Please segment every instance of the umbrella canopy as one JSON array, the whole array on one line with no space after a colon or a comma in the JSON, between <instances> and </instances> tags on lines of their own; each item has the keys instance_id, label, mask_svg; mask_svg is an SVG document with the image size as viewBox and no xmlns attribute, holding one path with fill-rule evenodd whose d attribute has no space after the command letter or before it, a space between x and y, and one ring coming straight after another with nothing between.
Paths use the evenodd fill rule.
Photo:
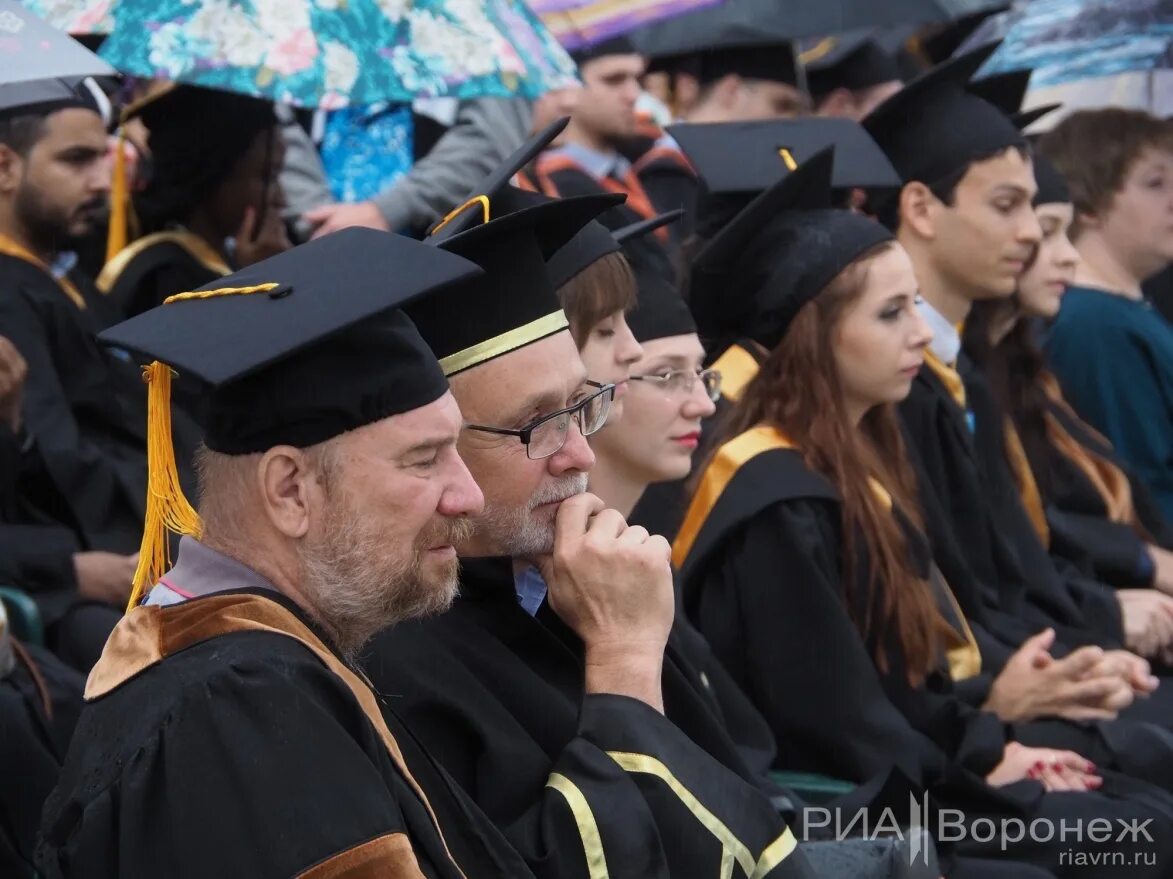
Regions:
<instances>
[{"instance_id":1,"label":"umbrella canopy","mask_svg":"<svg viewBox=\"0 0 1173 879\"><path fill-rule=\"evenodd\" d=\"M22 4L34 14L55 28L76 35L104 34L112 30L113 22L110 10L116 0L21 0Z\"/></svg>"},{"instance_id":2,"label":"umbrella canopy","mask_svg":"<svg viewBox=\"0 0 1173 879\"><path fill-rule=\"evenodd\" d=\"M651 27L641 28L632 35L642 53L656 57L700 51L720 37L722 46L753 45L847 31L867 27L888 27L906 24L949 21L992 5L991 0L812 0L727 0L719 5L676 17Z\"/></svg>"},{"instance_id":3,"label":"umbrella canopy","mask_svg":"<svg viewBox=\"0 0 1173 879\"><path fill-rule=\"evenodd\" d=\"M1173 0L1028 0L985 22L958 51L1002 37L1003 43L983 68L983 74L1023 69L1033 70L1031 85L1033 89L1054 87L1076 82L1114 77L1128 73L1147 73L1173 67Z\"/></svg>"},{"instance_id":4,"label":"umbrella canopy","mask_svg":"<svg viewBox=\"0 0 1173 879\"><path fill-rule=\"evenodd\" d=\"M0 0L0 89L6 84L53 78L80 78L90 76L106 76L116 74L112 67L68 35L42 21L14 0Z\"/></svg>"},{"instance_id":5,"label":"umbrella canopy","mask_svg":"<svg viewBox=\"0 0 1173 879\"><path fill-rule=\"evenodd\" d=\"M677 15L720 3L725 0L533 0L530 5L563 46L572 51L627 33L638 27L654 23Z\"/></svg>"},{"instance_id":6,"label":"umbrella canopy","mask_svg":"<svg viewBox=\"0 0 1173 879\"><path fill-rule=\"evenodd\" d=\"M448 0L203 0L119 0L113 7L114 27L100 55L126 73L233 91L297 105L330 108L383 101L406 102L423 97L535 96L576 81L575 65L562 47L521 0L483 0L473 3Z\"/></svg>"}]
</instances>

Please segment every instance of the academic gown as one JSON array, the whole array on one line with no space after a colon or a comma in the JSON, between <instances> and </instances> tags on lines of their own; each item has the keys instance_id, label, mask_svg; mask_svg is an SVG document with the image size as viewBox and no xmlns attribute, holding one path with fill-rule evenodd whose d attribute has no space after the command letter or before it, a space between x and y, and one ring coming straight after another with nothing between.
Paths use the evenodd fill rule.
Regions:
<instances>
[{"instance_id":1,"label":"academic gown","mask_svg":"<svg viewBox=\"0 0 1173 879\"><path fill-rule=\"evenodd\" d=\"M89 310L78 309L53 278L37 265L0 253L0 333L11 340L29 365L24 400L24 428L34 436L47 472L67 502L85 548L129 554L139 549L146 498L146 391L138 368L127 355L99 348L94 336L100 327ZM194 475L190 463L201 432L177 409L172 424L180 475L186 491L194 490Z\"/></svg>"},{"instance_id":2,"label":"academic gown","mask_svg":"<svg viewBox=\"0 0 1173 879\"><path fill-rule=\"evenodd\" d=\"M132 243L109 262L98 276L97 285L128 319L159 304L176 293L194 290L230 273L231 269L207 243L193 234L183 230L173 230L146 236Z\"/></svg>"},{"instance_id":3,"label":"academic gown","mask_svg":"<svg viewBox=\"0 0 1173 879\"><path fill-rule=\"evenodd\" d=\"M1081 468L1063 454L1052 455L1052 471L1045 485L1040 484L1051 538L1052 551L1072 560L1084 561L1097 578L1119 588L1138 588L1152 585L1152 563L1148 556L1148 541L1167 549L1173 547L1173 531L1141 481L1136 479L1107 443L1063 405L1053 401L1048 410L1074 441L1117 467L1127 479L1137 520L1148 534L1144 535L1131 523L1112 521L1103 496Z\"/></svg>"},{"instance_id":4,"label":"academic gown","mask_svg":"<svg viewBox=\"0 0 1173 879\"><path fill-rule=\"evenodd\" d=\"M539 877L586 877L581 857L584 847L604 858L611 877L720 876L722 859L730 852L747 876L809 876L803 853L794 851L795 838L780 818L719 719L721 708L697 671L684 672L686 645L667 649L663 681L666 717L634 699L609 695L583 695L582 644L544 603L534 619L517 602L510 559L476 560L463 568L461 596L446 614L401 625L377 637L364 665L373 682L432 749L436 758L519 849ZM571 790L582 814L577 826L564 812ZM714 815L720 825L706 822L704 814Z\"/></svg>"},{"instance_id":5,"label":"academic gown","mask_svg":"<svg viewBox=\"0 0 1173 879\"><path fill-rule=\"evenodd\" d=\"M1123 638L1119 606L1110 590L1070 569L1060 571L1039 541L1024 510L1005 459L1003 426L984 381L969 368L962 354L968 410L964 412L939 377L926 364L914 380L910 394L900 406L901 419L918 482L933 554L969 619L1012 648L1049 625L1057 630L1058 651L1085 644L1119 647Z\"/></svg>"},{"instance_id":6,"label":"academic gown","mask_svg":"<svg viewBox=\"0 0 1173 879\"><path fill-rule=\"evenodd\" d=\"M966 821L1074 817L1152 811L1161 826L1170 819L1170 797L1147 784L1111 773L1102 794L1045 794L1034 781L993 789L983 779L1000 761L1008 733L995 716L973 709L952 694L948 671L935 672L922 687L910 687L897 656L885 674L873 660L873 645L861 638L847 606L866 595L867 557L861 552L848 598L842 585L842 523L837 493L826 480L806 468L798 451L766 446L737 467L706 517L687 520L681 534L687 549L682 570L685 608L721 661L770 722L779 746L779 766L826 774L859 783L897 771L910 781L915 797L927 791L932 808L964 809ZM1001 875L1001 867L984 870L969 858L1008 858L1030 862L1064 876L1058 848L1030 840L1003 850L972 838L942 852L943 868L966 875Z\"/></svg>"},{"instance_id":7,"label":"academic gown","mask_svg":"<svg viewBox=\"0 0 1173 879\"><path fill-rule=\"evenodd\" d=\"M302 877L375 876L448 879L530 876L513 851L432 761L390 710L384 714L364 679L329 647L294 604L269 590L224 591L168 607L137 607L120 623L87 684L85 706L59 782L45 808L37 865L44 877Z\"/></svg>"},{"instance_id":8,"label":"academic gown","mask_svg":"<svg viewBox=\"0 0 1173 879\"><path fill-rule=\"evenodd\" d=\"M14 646L16 662L9 674L0 678L0 776L6 780L0 787L0 875L15 878L33 875L34 855L42 808L55 783L82 706L84 678L41 648L19 644Z\"/></svg>"}]
</instances>

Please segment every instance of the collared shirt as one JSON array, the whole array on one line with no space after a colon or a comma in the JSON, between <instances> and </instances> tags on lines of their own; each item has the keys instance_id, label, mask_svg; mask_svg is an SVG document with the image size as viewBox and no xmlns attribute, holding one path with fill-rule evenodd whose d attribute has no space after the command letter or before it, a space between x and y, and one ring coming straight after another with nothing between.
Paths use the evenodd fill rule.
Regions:
<instances>
[{"instance_id":1,"label":"collared shirt","mask_svg":"<svg viewBox=\"0 0 1173 879\"><path fill-rule=\"evenodd\" d=\"M514 572L515 590L519 604L531 616L535 616L547 595L548 587L537 568L529 565Z\"/></svg>"},{"instance_id":2,"label":"collared shirt","mask_svg":"<svg viewBox=\"0 0 1173 879\"><path fill-rule=\"evenodd\" d=\"M598 179L610 177L621 180L631 169L632 165L627 159L617 153L604 153L576 143L569 143L551 150L550 154L566 156L587 171L590 175Z\"/></svg>"},{"instance_id":3,"label":"collared shirt","mask_svg":"<svg viewBox=\"0 0 1173 879\"><path fill-rule=\"evenodd\" d=\"M929 346L933 354L944 363L952 366L956 363L962 347L962 340L956 327L952 324L926 300L922 298L917 306L920 315L929 326L933 333L933 339Z\"/></svg>"},{"instance_id":4,"label":"collared shirt","mask_svg":"<svg viewBox=\"0 0 1173 879\"><path fill-rule=\"evenodd\" d=\"M259 573L242 563L206 546L194 538L184 536L180 541L177 563L150 592L143 604L147 606L167 606L222 591L241 589L255 589L277 592L276 587Z\"/></svg>"}]
</instances>

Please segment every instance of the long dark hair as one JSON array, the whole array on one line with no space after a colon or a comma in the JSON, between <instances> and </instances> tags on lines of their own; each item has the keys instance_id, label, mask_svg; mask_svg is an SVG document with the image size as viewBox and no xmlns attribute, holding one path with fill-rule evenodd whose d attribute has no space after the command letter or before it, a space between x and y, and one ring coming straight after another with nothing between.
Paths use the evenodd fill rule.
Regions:
<instances>
[{"instance_id":1,"label":"long dark hair","mask_svg":"<svg viewBox=\"0 0 1173 879\"><path fill-rule=\"evenodd\" d=\"M864 640L874 644L874 660L885 674L892 667L891 651L900 653L910 684L917 686L937 664L939 637L944 625L929 584L915 572L907 537L896 518L872 489L870 480L875 477L891 495L894 503L918 528L923 525L916 499L916 486L893 405L878 405L868 412L857 429L848 416L833 352L833 334L844 313L863 294L870 260L893 247L890 241L867 252L838 275L815 299L800 310L780 344L772 350L734 408L717 430L716 446L762 423L775 426L796 443L808 467L829 479L840 492L844 538L843 583L847 607ZM853 587L860 558L856 535L861 536L869 567L867 595L856 596Z\"/></svg>"},{"instance_id":2,"label":"long dark hair","mask_svg":"<svg viewBox=\"0 0 1173 879\"><path fill-rule=\"evenodd\" d=\"M1044 357L1035 339L1032 322L1020 316L1005 337L996 346L991 339L992 326L1015 308L1014 303L1000 300L975 301L965 325L963 336L964 349L979 370L983 373L1002 412L1009 416L1018 432L1035 480L1043 497L1049 497L1055 485L1059 453L1048 439L1046 417L1050 407L1050 400L1045 390L1045 380L1049 374Z\"/></svg>"}]
</instances>

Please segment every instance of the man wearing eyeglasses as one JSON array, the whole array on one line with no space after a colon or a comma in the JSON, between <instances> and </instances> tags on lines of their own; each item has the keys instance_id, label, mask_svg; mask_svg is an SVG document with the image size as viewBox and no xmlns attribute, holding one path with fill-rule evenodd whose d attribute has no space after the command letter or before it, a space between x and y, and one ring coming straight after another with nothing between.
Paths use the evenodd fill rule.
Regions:
<instances>
[{"instance_id":1,"label":"man wearing eyeglasses","mask_svg":"<svg viewBox=\"0 0 1173 879\"><path fill-rule=\"evenodd\" d=\"M666 545L586 492L587 474L595 459L585 438L604 426L615 388L589 381L545 266L550 257L591 217L615 203L613 195L551 201L505 189L472 211L482 222L465 231L439 230L431 240L481 265L486 274L475 284L416 302L410 314L448 375L465 422L457 448L485 495L485 511L471 520L472 536L455 547L462 560L461 595L451 611L425 625L400 626L377 637L365 667L374 685L425 740L441 765L508 837L539 877L719 877L731 861L749 875L780 877L811 875L794 837L765 795L756 788L695 687L666 656L665 647L673 622L674 598ZM665 708L689 715L695 729L684 729L665 716Z\"/></svg>"}]
</instances>

